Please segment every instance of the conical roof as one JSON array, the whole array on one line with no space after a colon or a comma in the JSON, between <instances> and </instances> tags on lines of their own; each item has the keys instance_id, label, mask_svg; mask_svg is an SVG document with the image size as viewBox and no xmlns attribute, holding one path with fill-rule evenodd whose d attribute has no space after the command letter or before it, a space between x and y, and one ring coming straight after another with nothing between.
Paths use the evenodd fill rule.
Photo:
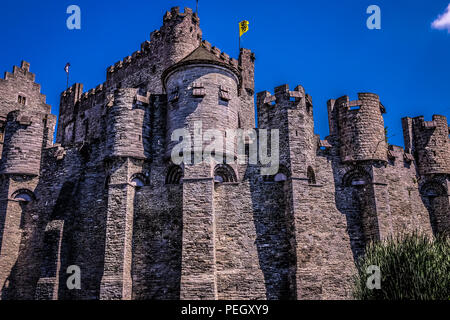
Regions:
<instances>
[{"instance_id":1,"label":"conical roof","mask_svg":"<svg viewBox=\"0 0 450 320\"><path fill-rule=\"evenodd\" d=\"M208 50L202 45L201 45L178 63L181 63L191 61L209 61L214 62L223 63L223 61L211 52Z\"/></svg>"},{"instance_id":2,"label":"conical roof","mask_svg":"<svg viewBox=\"0 0 450 320\"><path fill-rule=\"evenodd\" d=\"M168 75L175 70L181 67L190 65L207 64L217 65L228 69L236 75L241 83L241 75L238 69L227 61L223 60L217 56L209 50L202 44L179 62L175 64L168 68L163 72L162 77L163 86L165 86L165 81Z\"/></svg>"}]
</instances>

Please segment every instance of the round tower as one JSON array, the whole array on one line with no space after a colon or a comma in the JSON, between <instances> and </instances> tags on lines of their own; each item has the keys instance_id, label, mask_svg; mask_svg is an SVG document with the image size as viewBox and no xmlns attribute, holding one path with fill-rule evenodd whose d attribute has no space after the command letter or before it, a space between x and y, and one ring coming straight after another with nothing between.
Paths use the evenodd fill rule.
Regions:
<instances>
[{"instance_id":1,"label":"round tower","mask_svg":"<svg viewBox=\"0 0 450 320\"><path fill-rule=\"evenodd\" d=\"M180 7L174 7L169 11L165 13L163 20L163 25L160 30L154 32L151 36L151 41L161 39L164 50L163 54L165 57L164 62L166 66L170 66L184 58L201 44L202 38L202 32L200 28L200 20L197 13L193 13L192 9L188 8L184 8L184 13L180 11Z\"/></svg>"},{"instance_id":2,"label":"round tower","mask_svg":"<svg viewBox=\"0 0 450 320\"><path fill-rule=\"evenodd\" d=\"M424 121L424 117L414 118L412 122L413 130L413 151L418 159L419 172L422 174L450 174L450 148L449 129L446 117L441 115L434 115L431 121Z\"/></svg>"},{"instance_id":3,"label":"round tower","mask_svg":"<svg viewBox=\"0 0 450 320\"><path fill-rule=\"evenodd\" d=\"M8 114L7 120L2 158L3 160L1 170L1 174L39 175L40 171L41 155L43 145L44 125L43 116L39 113L35 112L13 111Z\"/></svg>"},{"instance_id":4,"label":"round tower","mask_svg":"<svg viewBox=\"0 0 450 320\"><path fill-rule=\"evenodd\" d=\"M116 90L114 94L114 105L108 109L107 142L109 157L122 157L145 158L144 147L144 142L146 130L146 125L150 125L144 123L145 113L145 108L136 102L137 92L138 89L130 88Z\"/></svg>"},{"instance_id":5,"label":"round tower","mask_svg":"<svg viewBox=\"0 0 450 320\"><path fill-rule=\"evenodd\" d=\"M385 110L379 99L378 95L371 93L360 93L358 101L350 101L347 95L336 100L335 105L338 109L337 111L338 131L340 146L341 161L346 162L374 160L387 161L387 146L383 115Z\"/></svg>"},{"instance_id":6,"label":"round tower","mask_svg":"<svg viewBox=\"0 0 450 320\"><path fill-rule=\"evenodd\" d=\"M223 133L225 148L225 130L238 128L238 114L239 104L238 89L241 82L236 60L222 59L211 51L206 46L202 45L181 61L168 69L163 74L163 81L168 98L167 125L167 141L166 156L170 156L173 147L180 142L171 140L172 133L178 129L187 129L194 138L194 127L197 126L197 132L200 122L203 133L208 130L218 130ZM212 141L203 141L203 149L209 145ZM236 148L234 138L231 144L235 154Z\"/></svg>"}]
</instances>

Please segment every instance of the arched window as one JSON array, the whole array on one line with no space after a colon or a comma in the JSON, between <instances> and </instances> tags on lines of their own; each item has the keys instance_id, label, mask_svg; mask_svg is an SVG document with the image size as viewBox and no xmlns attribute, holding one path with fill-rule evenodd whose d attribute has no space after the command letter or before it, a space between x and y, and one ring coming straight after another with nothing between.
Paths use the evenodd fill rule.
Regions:
<instances>
[{"instance_id":1,"label":"arched window","mask_svg":"<svg viewBox=\"0 0 450 320\"><path fill-rule=\"evenodd\" d=\"M429 213L432 230L435 235L442 234L450 234L450 207L448 199L447 191L445 187L441 182L437 181L427 181L420 189L422 200Z\"/></svg>"},{"instance_id":2,"label":"arched window","mask_svg":"<svg viewBox=\"0 0 450 320\"><path fill-rule=\"evenodd\" d=\"M35 200L36 199L34 193L31 191L27 189L20 189L13 193L12 198L18 201L27 204L25 203L29 203Z\"/></svg>"},{"instance_id":3,"label":"arched window","mask_svg":"<svg viewBox=\"0 0 450 320\"><path fill-rule=\"evenodd\" d=\"M166 184L180 184L183 177L184 176L182 168L179 166L174 165L169 168L166 178Z\"/></svg>"},{"instance_id":4,"label":"arched window","mask_svg":"<svg viewBox=\"0 0 450 320\"><path fill-rule=\"evenodd\" d=\"M278 173L274 175L270 176L264 176L264 181L267 182L283 182L288 180L289 176L290 176L289 171L285 166L281 165L279 167Z\"/></svg>"},{"instance_id":5,"label":"arched window","mask_svg":"<svg viewBox=\"0 0 450 320\"><path fill-rule=\"evenodd\" d=\"M229 165L222 164L218 165L217 165L214 171L214 182L218 183L231 182L237 182L237 178L235 173L233 169Z\"/></svg>"},{"instance_id":6,"label":"arched window","mask_svg":"<svg viewBox=\"0 0 450 320\"><path fill-rule=\"evenodd\" d=\"M421 192L423 196L433 198L441 196L445 194L445 190L444 187L437 182L429 182L422 186L421 191Z\"/></svg>"},{"instance_id":7,"label":"arched window","mask_svg":"<svg viewBox=\"0 0 450 320\"><path fill-rule=\"evenodd\" d=\"M344 177L343 180L343 185L346 187L359 187L364 186L370 183L371 181L370 175L364 170L360 168L358 168L348 172Z\"/></svg>"},{"instance_id":8,"label":"arched window","mask_svg":"<svg viewBox=\"0 0 450 320\"><path fill-rule=\"evenodd\" d=\"M315 173L312 167L310 165L307 169L307 173L308 183L312 185L315 185L316 183L316 178Z\"/></svg>"}]
</instances>

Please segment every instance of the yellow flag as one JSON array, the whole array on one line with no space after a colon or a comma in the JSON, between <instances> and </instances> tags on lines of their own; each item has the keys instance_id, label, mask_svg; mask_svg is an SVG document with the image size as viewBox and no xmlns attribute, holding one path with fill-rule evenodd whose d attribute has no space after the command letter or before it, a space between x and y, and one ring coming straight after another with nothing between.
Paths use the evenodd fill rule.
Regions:
<instances>
[{"instance_id":1,"label":"yellow flag","mask_svg":"<svg viewBox=\"0 0 450 320\"><path fill-rule=\"evenodd\" d=\"M242 37L242 35L246 33L249 29L249 22L245 20L239 23L240 37Z\"/></svg>"}]
</instances>

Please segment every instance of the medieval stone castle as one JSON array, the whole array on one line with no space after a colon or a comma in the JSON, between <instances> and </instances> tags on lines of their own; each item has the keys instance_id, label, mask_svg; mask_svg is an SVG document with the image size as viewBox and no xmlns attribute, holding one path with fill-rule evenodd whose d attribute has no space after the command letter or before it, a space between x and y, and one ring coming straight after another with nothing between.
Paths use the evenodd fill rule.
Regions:
<instances>
[{"instance_id":1,"label":"medieval stone castle","mask_svg":"<svg viewBox=\"0 0 450 320\"><path fill-rule=\"evenodd\" d=\"M174 8L165 14L162 27L136 52L108 68L106 82L84 93L82 84L75 84L61 94L56 144L53 139L56 122L27 61L0 80L0 131L1 135L0 190L0 299L352 299L352 276L355 270L355 261L363 252L366 242L413 231L436 234L450 231L450 150L449 129L446 116L434 116L431 122L422 117L402 119L406 148L387 145L383 116L387 109L375 93L361 93L355 102L345 96L328 102L330 134L324 141L314 134L313 101L302 86L291 89L286 85L256 95L258 128L280 130L280 165L278 175L262 176L260 165L215 163L213 159L199 163L177 165L171 162L172 132L180 127L193 131L193 123L201 119L204 129L255 129L254 53L242 48L237 61L202 39L198 16L189 9ZM68 289L68 266L79 266L81 289ZM249 139L245 142L248 150L259 142Z\"/></svg>"}]
</instances>

